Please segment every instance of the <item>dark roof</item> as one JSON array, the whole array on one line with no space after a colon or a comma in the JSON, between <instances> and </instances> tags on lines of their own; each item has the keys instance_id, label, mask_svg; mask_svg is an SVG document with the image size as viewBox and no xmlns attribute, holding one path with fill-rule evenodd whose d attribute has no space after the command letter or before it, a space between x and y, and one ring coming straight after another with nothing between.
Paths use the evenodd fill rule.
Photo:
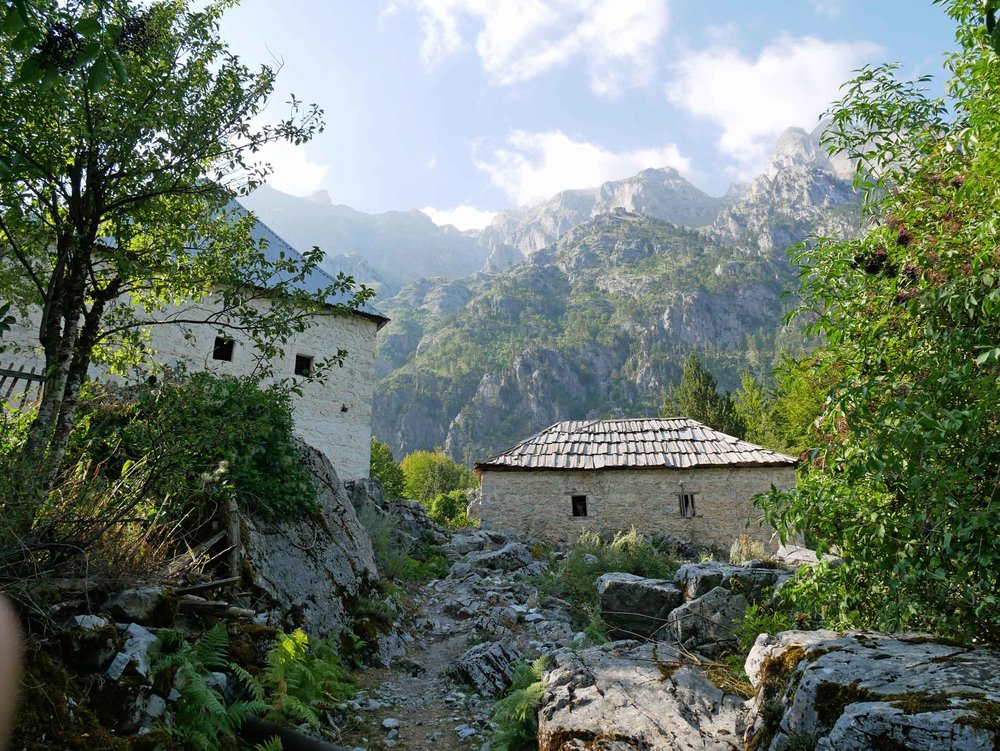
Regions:
<instances>
[{"instance_id":1,"label":"dark roof","mask_svg":"<svg viewBox=\"0 0 1000 751\"><path fill-rule=\"evenodd\" d=\"M303 259L302 254L294 248L263 222L259 218L255 218L255 222L250 231L253 238L258 243L263 240L263 251L266 259L273 263L279 259L280 254L299 260ZM317 266L295 287L309 293L314 293L327 287L336 281L334 277ZM358 314L376 321L381 329L390 319L380 312L373 306L367 302L355 310ZM326 302L331 305L349 303L349 296L343 292L338 295L327 297ZM246 208L234 200L231 208L236 215L244 216L249 213ZM281 274L276 274L273 278L277 281L281 281Z\"/></svg>"},{"instance_id":2,"label":"dark roof","mask_svg":"<svg viewBox=\"0 0 1000 751\"><path fill-rule=\"evenodd\" d=\"M665 468L677 469L718 466L759 467L796 465L796 459L722 433L688 418L654 418L560 422L524 440L498 455L475 465L477 469L506 470L571 470Z\"/></svg>"}]
</instances>

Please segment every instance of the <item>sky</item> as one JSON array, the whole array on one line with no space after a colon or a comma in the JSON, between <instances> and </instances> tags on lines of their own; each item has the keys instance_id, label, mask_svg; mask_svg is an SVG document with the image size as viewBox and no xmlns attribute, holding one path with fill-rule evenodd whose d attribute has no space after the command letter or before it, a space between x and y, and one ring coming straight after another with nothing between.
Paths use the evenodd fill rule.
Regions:
<instances>
[{"instance_id":1,"label":"sky","mask_svg":"<svg viewBox=\"0 0 1000 751\"><path fill-rule=\"evenodd\" d=\"M325 131L304 146L274 145L264 153L275 171L268 182L278 190L304 196L324 189L334 202L368 212L422 209L438 224L453 223L461 229L485 226L497 210L526 205L566 189L591 187L653 167L673 166L704 191L719 196L732 184L758 175L776 138L789 126L812 129L853 71L865 64L900 62L904 76L934 75L933 90L942 89L944 55L954 47L952 21L929 0L376 0L244 0L224 18L221 35L246 62L281 65L277 86L262 120L286 116L290 94L324 108Z\"/></svg>"}]
</instances>

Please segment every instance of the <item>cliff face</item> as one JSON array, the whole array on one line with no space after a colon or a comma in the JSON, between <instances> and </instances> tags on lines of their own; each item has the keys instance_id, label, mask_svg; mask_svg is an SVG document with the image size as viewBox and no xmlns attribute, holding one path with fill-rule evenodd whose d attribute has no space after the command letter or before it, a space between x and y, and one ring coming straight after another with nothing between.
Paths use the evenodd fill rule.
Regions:
<instances>
[{"instance_id":1,"label":"cliff face","mask_svg":"<svg viewBox=\"0 0 1000 751\"><path fill-rule=\"evenodd\" d=\"M385 304L395 318L382 342L380 373L405 358L404 364L381 380L376 391L373 432L399 455L421 448L441 446L463 461L474 461L556 421L656 412L666 384L678 379L684 358L693 350L700 351L727 387L733 387L742 368L767 366L779 335L782 291L789 277L788 266L720 244L707 235L619 209L578 226L525 262L504 271L468 280L469 301L459 309L443 310L429 302L446 294L447 284L412 291Z\"/></svg>"},{"instance_id":2,"label":"cliff face","mask_svg":"<svg viewBox=\"0 0 1000 751\"><path fill-rule=\"evenodd\" d=\"M517 263L552 243L572 228L596 216L621 208L653 218L693 227L708 225L729 202L728 198L714 198L704 193L685 179L674 169L667 167L658 169L647 169L628 179L607 182L594 189L565 191L548 200L530 207L500 212L491 224L480 233L480 242L487 253L486 269L496 271Z\"/></svg>"},{"instance_id":3,"label":"cliff face","mask_svg":"<svg viewBox=\"0 0 1000 751\"><path fill-rule=\"evenodd\" d=\"M803 347L799 330L784 326L781 316L793 302L781 294L795 287L795 275L785 256L786 247L815 233L850 234L860 226L849 164L829 160L819 148L817 135L794 129L781 137L766 171L747 186L736 187L725 199L693 200L668 209L701 229L684 228L649 214L669 212L649 188L656 176L674 198L687 192L685 181L670 170L648 170L639 176L590 191L566 192L528 211L503 213L482 237L502 237L490 255L502 246L525 259L506 268L453 281L423 281L380 303L394 320L380 335L373 431L400 456L417 449L441 447L465 463L479 460L559 420L656 414L667 386L678 380L687 354L697 352L725 389L735 389L742 369L766 374L778 353ZM597 208L626 199L642 211L616 207L600 212ZM596 216L577 223L581 214L597 211Z\"/></svg>"}]
</instances>

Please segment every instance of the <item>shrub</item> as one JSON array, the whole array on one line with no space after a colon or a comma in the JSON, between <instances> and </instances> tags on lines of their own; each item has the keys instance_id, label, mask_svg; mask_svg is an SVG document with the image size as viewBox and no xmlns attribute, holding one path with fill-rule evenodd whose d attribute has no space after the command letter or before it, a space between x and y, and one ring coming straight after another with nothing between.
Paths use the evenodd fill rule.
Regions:
<instances>
[{"instance_id":1,"label":"shrub","mask_svg":"<svg viewBox=\"0 0 1000 751\"><path fill-rule=\"evenodd\" d=\"M540 657L533 663L520 663L514 667L511 686L506 696L494 704L492 719L496 725L496 729L491 740L491 748L497 751L528 751L537 747L537 734L538 728L537 713L545 688L543 678L546 662L545 657Z\"/></svg>"},{"instance_id":2,"label":"shrub","mask_svg":"<svg viewBox=\"0 0 1000 751\"><path fill-rule=\"evenodd\" d=\"M201 519L210 517L229 494L233 494L244 509L269 517L306 514L314 510L316 493L294 441L290 394L275 387L261 389L253 379L216 376L208 373L171 372L159 385L142 385L119 395L92 383L78 411L68 456L71 462L92 461L100 465L102 477L108 482L117 482L138 459L145 459L150 466L147 494L162 516L175 519L193 513Z\"/></svg>"},{"instance_id":3,"label":"shrub","mask_svg":"<svg viewBox=\"0 0 1000 751\"><path fill-rule=\"evenodd\" d=\"M379 480L382 487L384 499L395 499L402 498L404 493L404 477L400 466L396 463L390 447L373 436L371 442L370 477Z\"/></svg>"},{"instance_id":4,"label":"shrub","mask_svg":"<svg viewBox=\"0 0 1000 751\"><path fill-rule=\"evenodd\" d=\"M633 528L627 533L617 532L611 542L606 543L594 532L583 532L568 552L567 556L539 579L539 590L566 600L574 607L574 624L579 628L591 623L592 619L599 615L599 600L595 585L597 578L608 572L623 572L651 578L671 578L679 566L671 556L659 550Z\"/></svg>"},{"instance_id":5,"label":"shrub","mask_svg":"<svg viewBox=\"0 0 1000 751\"><path fill-rule=\"evenodd\" d=\"M454 530L472 526L479 527L479 522L470 518L466 512L469 500L467 492L463 490L454 490L447 493L440 493L424 504L430 517L436 522L441 525Z\"/></svg>"},{"instance_id":6,"label":"shrub","mask_svg":"<svg viewBox=\"0 0 1000 751\"><path fill-rule=\"evenodd\" d=\"M427 546L418 546L400 531L398 517L391 512L385 511L372 504L367 504L358 511L358 518L370 537L377 566L383 577L392 580L414 582L423 582L445 577L451 565L450 561Z\"/></svg>"},{"instance_id":7,"label":"shrub","mask_svg":"<svg viewBox=\"0 0 1000 751\"><path fill-rule=\"evenodd\" d=\"M758 635L764 633L773 635L796 627L796 619L792 612L778 605L750 605L747 609L743 619L738 627L739 654L746 656L750 652Z\"/></svg>"},{"instance_id":8,"label":"shrub","mask_svg":"<svg viewBox=\"0 0 1000 751\"><path fill-rule=\"evenodd\" d=\"M476 486L477 480L473 473L440 451L417 451L408 455L399 463L404 477L404 490L407 498L427 502L439 494L463 490Z\"/></svg>"}]
</instances>

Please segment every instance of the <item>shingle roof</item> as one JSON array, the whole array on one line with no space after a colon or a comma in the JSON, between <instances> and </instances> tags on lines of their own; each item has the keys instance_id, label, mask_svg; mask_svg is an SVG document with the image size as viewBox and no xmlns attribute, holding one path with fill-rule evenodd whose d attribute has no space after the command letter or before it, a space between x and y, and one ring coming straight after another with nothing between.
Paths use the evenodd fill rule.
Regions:
<instances>
[{"instance_id":1,"label":"shingle roof","mask_svg":"<svg viewBox=\"0 0 1000 751\"><path fill-rule=\"evenodd\" d=\"M519 470L551 469L572 470L658 468L680 469L698 467L725 466L755 467L795 465L796 459L722 433L688 418L655 418L560 422L524 440L498 455L476 464L476 469Z\"/></svg>"},{"instance_id":2,"label":"shingle roof","mask_svg":"<svg viewBox=\"0 0 1000 751\"><path fill-rule=\"evenodd\" d=\"M256 242L264 241L264 256L270 262L277 261L281 253L297 260L302 260L302 254L292 246L257 217L250 231L253 238ZM334 277L318 267L308 274L296 287L310 293L314 293L327 287L335 282ZM376 320L380 328L390 320L368 302L357 308L357 313ZM341 293L339 295L327 297L326 302L332 305L348 302L348 295ZM236 215L245 215L249 212L234 199L231 208ZM280 275L275 275L275 280L280 281Z\"/></svg>"}]
</instances>

